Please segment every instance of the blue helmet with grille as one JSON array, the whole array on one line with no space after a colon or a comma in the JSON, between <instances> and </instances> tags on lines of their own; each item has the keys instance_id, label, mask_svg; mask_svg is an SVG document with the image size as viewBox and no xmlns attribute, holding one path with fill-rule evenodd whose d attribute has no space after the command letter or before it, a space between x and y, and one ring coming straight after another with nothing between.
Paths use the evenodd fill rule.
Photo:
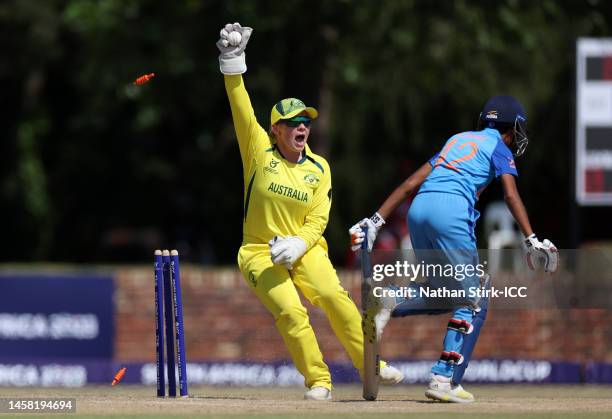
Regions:
<instances>
[{"instance_id":1,"label":"blue helmet with grille","mask_svg":"<svg viewBox=\"0 0 612 419\"><path fill-rule=\"evenodd\" d=\"M528 140L526 127L527 119L526 113L523 106L514 96L503 95L492 97L487 101L479 117L480 126L486 128L514 128L514 155L518 157L524 153L528 144Z\"/></svg>"}]
</instances>

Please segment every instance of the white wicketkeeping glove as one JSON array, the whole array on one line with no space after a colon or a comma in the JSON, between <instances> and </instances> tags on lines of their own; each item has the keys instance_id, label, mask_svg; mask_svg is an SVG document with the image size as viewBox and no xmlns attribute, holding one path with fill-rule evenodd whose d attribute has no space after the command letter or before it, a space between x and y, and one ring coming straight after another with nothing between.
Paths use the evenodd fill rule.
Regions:
<instances>
[{"instance_id":1,"label":"white wicketkeeping glove","mask_svg":"<svg viewBox=\"0 0 612 419\"><path fill-rule=\"evenodd\" d=\"M371 218L365 218L351 227L349 231L351 238L351 250L356 251L360 249L362 244L365 239L365 233L362 227L367 227L367 235L368 251L371 251L379 229L385 224L385 220L376 212Z\"/></svg>"},{"instance_id":2,"label":"white wicketkeeping glove","mask_svg":"<svg viewBox=\"0 0 612 419\"><path fill-rule=\"evenodd\" d=\"M216 44L220 51L219 60L220 71L224 74L230 75L239 74L244 74L247 70L245 56L245 49L253 29L249 27L243 27L238 23L232 24L228 23L220 30L220 38Z\"/></svg>"},{"instance_id":3,"label":"white wicketkeeping glove","mask_svg":"<svg viewBox=\"0 0 612 419\"><path fill-rule=\"evenodd\" d=\"M303 256L307 249L307 245L301 238L294 236L290 236L285 238L276 236L269 242L271 259L274 264L284 265L289 270L293 269L293 264L300 258Z\"/></svg>"},{"instance_id":4,"label":"white wicketkeeping glove","mask_svg":"<svg viewBox=\"0 0 612 419\"><path fill-rule=\"evenodd\" d=\"M524 239L525 250L526 250L527 263L530 269L535 270L539 262L543 265L545 272L555 272L558 266L558 250L552 242L546 239L542 242L539 241L534 233Z\"/></svg>"}]
</instances>

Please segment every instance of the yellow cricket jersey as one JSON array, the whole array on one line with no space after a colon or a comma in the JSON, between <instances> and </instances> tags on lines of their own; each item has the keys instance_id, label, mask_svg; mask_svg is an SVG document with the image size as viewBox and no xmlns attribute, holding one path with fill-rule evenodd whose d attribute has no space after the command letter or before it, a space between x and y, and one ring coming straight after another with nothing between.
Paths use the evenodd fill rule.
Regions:
<instances>
[{"instance_id":1,"label":"yellow cricket jersey","mask_svg":"<svg viewBox=\"0 0 612 419\"><path fill-rule=\"evenodd\" d=\"M327 249L327 245L322 235L327 225L331 203L331 177L329 165L325 159L311 152L307 145L304 151L304 157L297 163L292 163L285 160L269 135L258 123L241 75L225 75L224 78L243 165L243 175L245 188L244 197L243 245L255 243L266 244L275 236L298 236L306 242L308 249L319 242Z\"/></svg>"}]
</instances>

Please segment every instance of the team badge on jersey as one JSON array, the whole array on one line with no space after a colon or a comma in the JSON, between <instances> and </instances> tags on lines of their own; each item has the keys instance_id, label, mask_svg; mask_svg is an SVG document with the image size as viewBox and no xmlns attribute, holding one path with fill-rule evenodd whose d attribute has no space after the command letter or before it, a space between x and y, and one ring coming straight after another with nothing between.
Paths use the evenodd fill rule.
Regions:
<instances>
[{"instance_id":1,"label":"team badge on jersey","mask_svg":"<svg viewBox=\"0 0 612 419\"><path fill-rule=\"evenodd\" d=\"M320 178L316 175L311 173L304 176L304 180L307 185L313 187L317 186L319 184L320 180Z\"/></svg>"}]
</instances>

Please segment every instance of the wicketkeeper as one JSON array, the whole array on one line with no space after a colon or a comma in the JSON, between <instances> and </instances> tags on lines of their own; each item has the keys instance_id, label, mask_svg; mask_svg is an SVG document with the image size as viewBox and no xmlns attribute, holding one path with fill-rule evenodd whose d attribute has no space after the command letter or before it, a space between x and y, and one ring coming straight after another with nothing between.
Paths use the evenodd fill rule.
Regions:
<instances>
[{"instance_id":1,"label":"wicketkeeper","mask_svg":"<svg viewBox=\"0 0 612 419\"><path fill-rule=\"evenodd\" d=\"M368 242L371 248L379 229L385 224L385 218L414 192L418 191L407 216L412 244L418 260L430 260L433 252L438 263L464 264L478 264L478 255L476 249L475 227L479 214L474 206L480 194L495 177L501 179L506 203L524 235L529 267L534 270L533 259L542 256L545 261L544 269L548 272L555 271L558 263L558 251L548 239L540 242L533 231L525 208L518 192L515 179L518 175L514 159L524 153L528 143L526 132L526 114L520 102L511 96L495 96L487 101L480 115L478 130L456 134L447 141L443 149L393 191L374 215L359 222L350 229L353 250L358 250L365 237L362 227L367 226ZM428 314L452 313L445 336L441 356L431 369L431 380L425 394L429 398L450 402L472 402L475 398L460 385L486 316L488 299L450 300L451 307L441 307L437 300L419 297L404 300L390 313L394 317ZM428 278L428 284L440 287L446 285L465 288L480 284L481 278L474 275L459 283L450 284L441 282L439 278Z\"/></svg>"},{"instance_id":2,"label":"wicketkeeper","mask_svg":"<svg viewBox=\"0 0 612 419\"><path fill-rule=\"evenodd\" d=\"M297 369L305 378L305 385L310 389L304 394L307 400L330 400L332 386L330 373L321 353L305 307L301 304L297 289L313 304L324 311L331 324L333 330L357 369L363 369L363 337L360 313L341 285L327 254L327 244L322 235L328 221L332 195L330 167L324 158L313 153L307 145L312 121L318 117L317 110L294 98L282 99L271 109L269 131L258 124L241 75L246 72L245 49L253 29L234 23L222 28L217 46L221 53L219 57L220 69L223 73L243 165L244 191L243 241L238 254L238 264L248 285L273 316ZM399 370L381 363L381 382L389 384L400 382L403 377Z\"/></svg>"}]
</instances>

